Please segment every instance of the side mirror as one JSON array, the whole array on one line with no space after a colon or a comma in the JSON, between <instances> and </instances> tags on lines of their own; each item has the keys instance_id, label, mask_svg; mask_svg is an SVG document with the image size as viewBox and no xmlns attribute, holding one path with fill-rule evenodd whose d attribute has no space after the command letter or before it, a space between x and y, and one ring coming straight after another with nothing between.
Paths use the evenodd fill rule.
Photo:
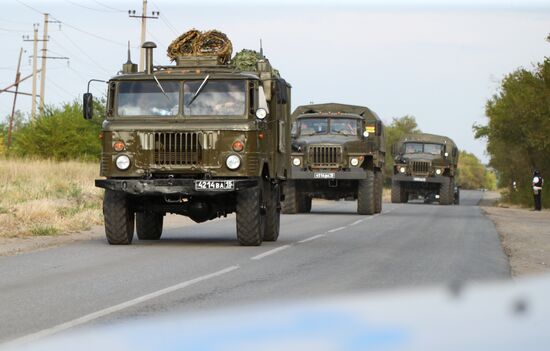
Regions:
<instances>
[{"instance_id":1,"label":"side mirror","mask_svg":"<svg viewBox=\"0 0 550 351\"><path fill-rule=\"evenodd\" d=\"M381 136L383 131L382 128L383 130L383 124L381 120L377 120L376 125L376 136Z\"/></svg>"},{"instance_id":2,"label":"side mirror","mask_svg":"<svg viewBox=\"0 0 550 351\"><path fill-rule=\"evenodd\" d=\"M83 96L83 115L84 119L88 120L92 119L93 115L93 95L90 93L84 93Z\"/></svg>"},{"instance_id":3,"label":"side mirror","mask_svg":"<svg viewBox=\"0 0 550 351\"><path fill-rule=\"evenodd\" d=\"M397 156L398 152L397 148L397 144L393 144L392 146L391 153L393 157Z\"/></svg>"}]
</instances>

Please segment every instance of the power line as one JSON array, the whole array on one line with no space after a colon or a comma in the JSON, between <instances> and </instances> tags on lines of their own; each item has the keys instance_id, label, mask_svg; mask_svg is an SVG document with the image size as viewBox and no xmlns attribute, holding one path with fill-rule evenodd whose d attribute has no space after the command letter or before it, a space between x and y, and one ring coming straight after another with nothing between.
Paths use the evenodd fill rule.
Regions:
<instances>
[{"instance_id":1,"label":"power line","mask_svg":"<svg viewBox=\"0 0 550 351\"><path fill-rule=\"evenodd\" d=\"M115 8L104 4L96 0L91 0L101 6L106 7L104 8L110 9L117 12L127 12L124 10Z\"/></svg>"},{"instance_id":2,"label":"power line","mask_svg":"<svg viewBox=\"0 0 550 351\"><path fill-rule=\"evenodd\" d=\"M74 6L82 8L93 11L105 13L111 13L116 11L108 11L103 9L99 9L90 7L80 4L74 2L70 0L66 0L64 1Z\"/></svg>"},{"instance_id":3,"label":"power line","mask_svg":"<svg viewBox=\"0 0 550 351\"><path fill-rule=\"evenodd\" d=\"M96 61L90 58L88 54L84 50L79 47L79 45L74 42L65 32L61 31L61 32L70 43L88 60L94 65L109 75L113 73L109 71L103 67ZM56 39L56 43L58 43L57 41Z\"/></svg>"},{"instance_id":4,"label":"power line","mask_svg":"<svg viewBox=\"0 0 550 351\"><path fill-rule=\"evenodd\" d=\"M18 0L16 0L17 2L26 7L30 9L35 12L39 13L39 14L43 15L45 13L42 11L38 10L35 8L27 4L22 1Z\"/></svg>"},{"instance_id":5,"label":"power line","mask_svg":"<svg viewBox=\"0 0 550 351\"><path fill-rule=\"evenodd\" d=\"M164 14L164 11L163 14L159 16L160 18L167 27L177 36L181 35L180 34L176 28L175 28ZM153 5L158 11L159 13L161 12L160 9L156 3L156 2L151 1Z\"/></svg>"}]
</instances>

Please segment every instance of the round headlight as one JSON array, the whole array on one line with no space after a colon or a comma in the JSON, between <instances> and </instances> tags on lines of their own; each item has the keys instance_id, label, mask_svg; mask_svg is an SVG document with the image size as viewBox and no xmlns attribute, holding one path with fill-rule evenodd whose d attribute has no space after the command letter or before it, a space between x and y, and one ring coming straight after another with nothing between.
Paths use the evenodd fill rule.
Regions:
<instances>
[{"instance_id":1,"label":"round headlight","mask_svg":"<svg viewBox=\"0 0 550 351\"><path fill-rule=\"evenodd\" d=\"M351 158L350 163L353 166L357 166L359 164L359 160L356 158Z\"/></svg>"},{"instance_id":2,"label":"round headlight","mask_svg":"<svg viewBox=\"0 0 550 351\"><path fill-rule=\"evenodd\" d=\"M399 171L401 172L399 173L405 173L406 172L406 168L404 167L400 167Z\"/></svg>"},{"instance_id":3,"label":"round headlight","mask_svg":"<svg viewBox=\"0 0 550 351\"><path fill-rule=\"evenodd\" d=\"M264 119L267 115L267 111L265 109L261 108L260 108L258 109L257 109L255 114L258 119Z\"/></svg>"},{"instance_id":4,"label":"round headlight","mask_svg":"<svg viewBox=\"0 0 550 351\"><path fill-rule=\"evenodd\" d=\"M301 165L301 161L300 158L296 157L294 158L293 158L292 162L294 166L299 166Z\"/></svg>"},{"instance_id":5,"label":"round headlight","mask_svg":"<svg viewBox=\"0 0 550 351\"><path fill-rule=\"evenodd\" d=\"M231 155L227 157L226 162L226 166L231 170L235 170L240 167L241 162L240 158L236 155Z\"/></svg>"},{"instance_id":6,"label":"round headlight","mask_svg":"<svg viewBox=\"0 0 550 351\"><path fill-rule=\"evenodd\" d=\"M117 157L115 162L118 169L123 170L125 170L129 168L130 164L130 160L128 156L124 155L121 155Z\"/></svg>"},{"instance_id":7,"label":"round headlight","mask_svg":"<svg viewBox=\"0 0 550 351\"><path fill-rule=\"evenodd\" d=\"M363 135L366 139L369 135L369 132L368 131L364 131L363 134Z\"/></svg>"},{"instance_id":8,"label":"round headlight","mask_svg":"<svg viewBox=\"0 0 550 351\"><path fill-rule=\"evenodd\" d=\"M440 175L442 173L441 169L436 169L435 173L438 175Z\"/></svg>"}]
</instances>

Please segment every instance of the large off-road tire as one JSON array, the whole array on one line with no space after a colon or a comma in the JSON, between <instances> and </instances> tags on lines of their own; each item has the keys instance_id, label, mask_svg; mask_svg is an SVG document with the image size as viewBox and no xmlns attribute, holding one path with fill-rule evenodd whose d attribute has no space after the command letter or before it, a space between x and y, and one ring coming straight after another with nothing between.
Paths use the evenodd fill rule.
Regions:
<instances>
[{"instance_id":1,"label":"large off-road tire","mask_svg":"<svg viewBox=\"0 0 550 351\"><path fill-rule=\"evenodd\" d=\"M457 189L455 193L453 190L454 194L454 203L455 205L459 205L460 203L460 189Z\"/></svg>"},{"instance_id":2,"label":"large off-road tire","mask_svg":"<svg viewBox=\"0 0 550 351\"><path fill-rule=\"evenodd\" d=\"M134 228L135 214L130 205L129 197L124 193L106 189L103 204L103 209L105 228L106 237L110 245L126 245L131 244L134 232Z\"/></svg>"},{"instance_id":3,"label":"large off-road tire","mask_svg":"<svg viewBox=\"0 0 550 351\"><path fill-rule=\"evenodd\" d=\"M302 194L298 193L298 212L301 213L309 213L311 212L312 204L312 197Z\"/></svg>"},{"instance_id":4,"label":"large off-road tire","mask_svg":"<svg viewBox=\"0 0 550 351\"><path fill-rule=\"evenodd\" d=\"M261 212L262 202L262 185L258 185L251 188L239 191L237 195L236 218L237 238L240 244L244 246L260 246L263 240L265 229L265 215Z\"/></svg>"},{"instance_id":5,"label":"large off-road tire","mask_svg":"<svg viewBox=\"0 0 550 351\"><path fill-rule=\"evenodd\" d=\"M357 210L358 214L371 215L375 213L375 199L374 172L371 170L366 170L366 179L362 179L358 181L358 189L357 206Z\"/></svg>"},{"instance_id":6,"label":"large off-road tire","mask_svg":"<svg viewBox=\"0 0 550 351\"><path fill-rule=\"evenodd\" d=\"M443 177L443 181L440 186L439 199L440 206L441 205L450 205L454 202L453 190L451 187L451 178L447 177Z\"/></svg>"},{"instance_id":7,"label":"large off-road tire","mask_svg":"<svg viewBox=\"0 0 550 351\"><path fill-rule=\"evenodd\" d=\"M404 188L402 188L400 182L396 181L392 181L391 194L391 202L394 203L406 203L408 200L408 194Z\"/></svg>"},{"instance_id":8,"label":"large off-road tire","mask_svg":"<svg viewBox=\"0 0 550 351\"><path fill-rule=\"evenodd\" d=\"M141 240L157 240L161 238L163 227L163 221L164 217L162 213L144 212L137 212L136 215L136 227L137 237Z\"/></svg>"},{"instance_id":9,"label":"large off-road tire","mask_svg":"<svg viewBox=\"0 0 550 351\"><path fill-rule=\"evenodd\" d=\"M265 229L263 240L266 241L277 241L279 235L280 223L280 214L281 210L280 201L280 188L279 184L272 185L268 184L267 188L266 201Z\"/></svg>"},{"instance_id":10,"label":"large off-road tire","mask_svg":"<svg viewBox=\"0 0 550 351\"><path fill-rule=\"evenodd\" d=\"M283 186L284 194L285 198L282 204L282 213L287 214L294 214L299 212L299 207L297 194L296 187L296 183L292 180L287 180Z\"/></svg>"},{"instance_id":11,"label":"large off-road tire","mask_svg":"<svg viewBox=\"0 0 550 351\"><path fill-rule=\"evenodd\" d=\"M382 205L383 185L383 173L380 171L376 171L375 174L375 213L381 213L382 209Z\"/></svg>"}]
</instances>

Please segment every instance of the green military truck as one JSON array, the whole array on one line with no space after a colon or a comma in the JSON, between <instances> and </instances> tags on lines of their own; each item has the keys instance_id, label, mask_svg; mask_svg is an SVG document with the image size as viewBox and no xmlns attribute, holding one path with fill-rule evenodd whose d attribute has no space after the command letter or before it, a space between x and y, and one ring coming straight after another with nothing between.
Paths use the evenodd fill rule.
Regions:
<instances>
[{"instance_id":1,"label":"green military truck","mask_svg":"<svg viewBox=\"0 0 550 351\"><path fill-rule=\"evenodd\" d=\"M292 134L291 171L284 187L283 213L302 213L310 211L312 198L319 198L331 200L346 199L357 200L357 213L369 215L381 212L382 208L383 171L385 154L383 124L379 117L367 107L333 103L298 106L292 114L293 125Z\"/></svg>"},{"instance_id":2,"label":"green military truck","mask_svg":"<svg viewBox=\"0 0 550 351\"><path fill-rule=\"evenodd\" d=\"M392 203L405 203L411 198L423 197L426 203L438 198L441 205L459 204L459 190L455 183L459 153L456 145L450 138L443 136L423 133L421 134L408 134L401 138L397 143L392 146L392 155L394 159L391 194Z\"/></svg>"},{"instance_id":3,"label":"green military truck","mask_svg":"<svg viewBox=\"0 0 550 351\"><path fill-rule=\"evenodd\" d=\"M139 73L129 58L122 71L108 81L106 115L102 132L103 146L100 175L106 178L96 180L95 185L105 189L103 208L106 236L109 244L131 244L134 233L134 222L139 240L158 240L162 235L164 215L169 213L187 216L198 223L236 212L236 231L238 242L246 246L258 246L264 241L276 241L279 234L280 202L282 198L281 184L289 171L291 86L277 76L266 58L259 59L253 70L243 72L219 57L205 54L176 57L176 64L169 66L153 66L154 43L147 42L142 46L146 49L145 69ZM87 92L84 96L84 117L91 118L92 95Z\"/></svg>"}]
</instances>

